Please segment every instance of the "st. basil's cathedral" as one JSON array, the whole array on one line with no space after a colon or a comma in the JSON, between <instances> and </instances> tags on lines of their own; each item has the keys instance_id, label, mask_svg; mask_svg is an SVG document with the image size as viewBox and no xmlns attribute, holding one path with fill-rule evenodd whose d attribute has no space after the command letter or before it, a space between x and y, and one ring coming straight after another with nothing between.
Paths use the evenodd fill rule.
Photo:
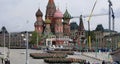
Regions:
<instances>
[{"instance_id":1,"label":"st. basil's cathedral","mask_svg":"<svg viewBox=\"0 0 120 64\"><path fill-rule=\"evenodd\" d=\"M64 44L69 45L70 41L75 42L78 44L83 45L82 43L84 42L85 38L85 31L82 19L82 15L80 18L79 26L78 27L76 23L76 26L75 23L70 23L70 21L72 18L72 17L69 13L67 9L66 10L64 14L63 15L59 8L56 8L54 1L55 0L49 0L46 8L45 20L43 20L43 14L39 8L38 11L36 13L36 22L34 24L35 30L39 35L42 39L39 43L46 44L46 46L53 46L53 45L55 46L66 45ZM45 36L42 36L43 35Z\"/></svg>"}]
</instances>

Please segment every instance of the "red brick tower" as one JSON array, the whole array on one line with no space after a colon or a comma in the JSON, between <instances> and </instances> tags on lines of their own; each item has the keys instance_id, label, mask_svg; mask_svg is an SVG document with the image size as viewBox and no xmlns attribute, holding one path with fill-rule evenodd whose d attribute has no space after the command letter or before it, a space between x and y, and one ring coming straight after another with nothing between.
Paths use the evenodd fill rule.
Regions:
<instances>
[{"instance_id":1,"label":"red brick tower","mask_svg":"<svg viewBox=\"0 0 120 64\"><path fill-rule=\"evenodd\" d=\"M63 16L63 21L64 19L63 24L63 30L64 36L70 36L70 26L69 21L70 23L71 16L68 12L67 8Z\"/></svg>"},{"instance_id":2,"label":"red brick tower","mask_svg":"<svg viewBox=\"0 0 120 64\"><path fill-rule=\"evenodd\" d=\"M85 38L85 29L83 24L82 15L80 17L80 20L78 28L77 36L78 40L77 38L78 42L78 45L79 43L82 47L83 49L85 45L85 40L84 42Z\"/></svg>"},{"instance_id":3,"label":"red brick tower","mask_svg":"<svg viewBox=\"0 0 120 64\"><path fill-rule=\"evenodd\" d=\"M35 30L35 31L39 33L39 35L41 35L43 31L43 22L44 22L42 18L43 15L41 11L40 10L39 8L38 11L36 13L36 19L37 19L35 23L34 22Z\"/></svg>"},{"instance_id":4,"label":"red brick tower","mask_svg":"<svg viewBox=\"0 0 120 64\"><path fill-rule=\"evenodd\" d=\"M80 17L80 20L78 28L78 35L82 37L85 35L85 30L82 18L82 14Z\"/></svg>"},{"instance_id":5,"label":"red brick tower","mask_svg":"<svg viewBox=\"0 0 120 64\"><path fill-rule=\"evenodd\" d=\"M45 19L49 18L51 21L51 32L54 33L55 32L54 29L54 17L53 19L54 15L55 11L56 11L56 7L54 1L55 0L49 0L49 1L46 8L46 12Z\"/></svg>"},{"instance_id":6,"label":"red brick tower","mask_svg":"<svg viewBox=\"0 0 120 64\"><path fill-rule=\"evenodd\" d=\"M47 18L44 23L45 23L45 27L44 32L45 35L50 35L51 34L50 23L51 25L51 20L50 20Z\"/></svg>"},{"instance_id":7,"label":"red brick tower","mask_svg":"<svg viewBox=\"0 0 120 64\"><path fill-rule=\"evenodd\" d=\"M63 35L63 26L62 21L63 15L61 11L58 9L60 8L58 8L55 13L54 15L55 23L55 30L54 28L56 37L62 37Z\"/></svg>"}]
</instances>

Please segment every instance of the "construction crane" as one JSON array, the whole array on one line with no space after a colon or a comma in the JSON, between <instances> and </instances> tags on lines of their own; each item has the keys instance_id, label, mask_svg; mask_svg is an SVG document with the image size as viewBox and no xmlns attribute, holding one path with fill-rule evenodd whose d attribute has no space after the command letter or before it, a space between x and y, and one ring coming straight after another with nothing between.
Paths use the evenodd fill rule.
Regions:
<instances>
[{"instance_id":1,"label":"construction crane","mask_svg":"<svg viewBox=\"0 0 120 64\"><path fill-rule=\"evenodd\" d=\"M112 25L112 30L115 31L115 17L114 12L112 7L111 6L112 17L112 21L113 27Z\"/></svg>"},{"instance_id":2,"label":"construction crane","mask_svg":"<svg viewBox=\"0 0 120 64\"><path fill-rule=\"evenodd\" d=\"M104 16L109 14L108 13L104 13L106 14L102 13L100 14L95 14L91 16L93 17L100 16ZM80 18L80 16L72 16L71 19L76 18ZM82 15L83 18L85 18L89 17L89 15Z\"/></svg>"},{"instance_id":3,"label":"construction crane","mask_svg":"<svg viewBox=\"0 0 120 64\"><path fill-rule=\"evenodd\" d=\"M88 17L88 22L87 20L88 24L88 41L89 49L91 49L91 41L90 28L90 20L92 16L99 16L97 15L92 15L97 2L97 0L96 0L91 11L89 16ZM75 17L71 17L74 18L81 18L78 16L73 16Z\"/></svg>"},{"instance_id":4,"label":"construction crane","mask_svg":"<svg viewBox=\"0 0 120 64\"><path fill-rule=\"evenodd\" d=\"M88 35L88 42L90 50L91 48L91 42L90 29L90 23L91 17L98 16L110 15L109 16L109 30L111 30L111 17L112 15L113 27L112 28L114 32L114 27L115 29L114 24L114 20L115 18L113 10L111 6L112 6L112 4L110 0L108 0L109 4L109 13L101 14L97 14L93 15L93 12L97 2L97 0L96 0L91 11L90 15L86 15L84 16L83 14L83 18L87 18L88 16L88 32L89 30ZM76 18L80 18L80 16L75 16L71 17L71 19Z\"/></svg>"}]
</instances>

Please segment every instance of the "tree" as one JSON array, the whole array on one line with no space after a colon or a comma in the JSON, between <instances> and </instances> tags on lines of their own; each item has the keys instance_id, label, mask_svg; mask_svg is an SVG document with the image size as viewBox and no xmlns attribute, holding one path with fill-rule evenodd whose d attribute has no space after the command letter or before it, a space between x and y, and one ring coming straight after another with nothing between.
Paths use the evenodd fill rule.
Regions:
<instances>
[{"instance_id":1,"label":"tree","mask_svg":"<svg viewBox=\"0 0 120 64\"><path fill-rule=\"evenodd\" d=\"M94 31L90 31L91 41L93 41L91 42L96 41L96 39ZM86 36L88 41L88 31L86 31Z\"/></svg>"},{"instance_id":2,"label":"tree","mask_svg":"<svg viewBox=\"0 0 120 64\"><path fill-rule=\"evenodd\" d=\"M91 39L92 41L96 41L96 39L94 31L91 31Z\"/></svg>"},{"instance_id":3,"label":"tree","mask_svg":"<svg viewBox=\"0 0 120 64\"><path fill-rule=\"evenodd\" d=\"M30 41L30 44L32 46L36 45L37 44L37 42L39 43L41 41L41 38L40 35L35 31L32 33L31 41ZM37 41L37 40L39 40Z\"/></svg>"}]
</instances>

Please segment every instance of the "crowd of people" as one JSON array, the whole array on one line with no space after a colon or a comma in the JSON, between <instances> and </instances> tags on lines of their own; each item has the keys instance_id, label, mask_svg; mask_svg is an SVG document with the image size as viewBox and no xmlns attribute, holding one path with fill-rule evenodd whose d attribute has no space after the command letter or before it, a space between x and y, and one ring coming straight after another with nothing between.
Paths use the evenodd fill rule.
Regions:
<instances>
[{"instance_id":1,"label":"crowd of people","mask_svg":"<svg viewBox=\"0 0 120 64\"><path fill-rule=\"evenodd\" d=\"M103 64L120 64L119 61L115 61L111 63L108 63L103 60L102 63ZM90 63L89 61L85 63L83 64L100 64L98 63Z\"/></svg>"},{"instance_id":2,"label":"crowd of people","mask_svg":"<svg viewBox=\"0 0 120 64\"><path fill-rule=\"evenodd\" d=\"M2 64L10 64L10 60L7 58L3 59L5 58L1 58L2 62Z\"/></svg>"}]
</instances>

